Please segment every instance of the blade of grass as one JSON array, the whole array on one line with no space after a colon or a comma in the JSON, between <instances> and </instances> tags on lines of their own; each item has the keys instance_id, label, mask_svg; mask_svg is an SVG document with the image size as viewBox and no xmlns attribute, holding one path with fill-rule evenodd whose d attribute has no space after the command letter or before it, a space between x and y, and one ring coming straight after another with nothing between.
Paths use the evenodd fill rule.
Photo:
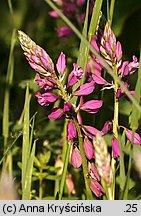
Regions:
<instances>
[{"instance_id":1,"label":"blade of grass","mask_svg":"<svg viewBox=\"0 0 141 216\"><path fill-rule=\"evenodd\" d=\"M79 38L83 40L83 41L89 48L96 57L100 60L102 65L104 66L107 71L113 78L122 88L125 92L125 93L128 97L133 104L134 102L135 107L140 111L138 112L141 112L141 108L139 104L137 102L135 98L131 95L129 91L125 86L118 76L117 75L113 73L113 71L110 67L105 61L103 57L102 58L98 52L97 54L97 51L93 48L95 47L92 47L86 39L78 30L69 20L55 5L51 0L44 0L50 7L58 13L58 14L64 21L74 32L77 36Z\"/></svg>"},{"instance_id":2,"label":"blade of grass","mask_svg":"<svg viewBox=\"0 0 141 216\"><path fill-rule=\"evenodd\" d=\"M29 200L30 198L31 185L32 181L33 166L35 154L36 144L36 140L35 140L33 145L31 153L29 159L27 163L27 167L26 171L25 182L22 195L22 200Z\"/></svg>"},{"instance_id":3,"label":"blade of grass","mask_svg":"<svg viewBox=\"0 0 141 216\"><path fill-rule=\"evenodd\" d=\"M22 150L22 190L24 189L25 185L25 181L27 165L29 157L30 151L29 146L30 142L29 137L29 132L30 122L29 117L30 109L29 105L30 107L30 103L29 88L27 84L25 99L24 110L23 128L23 133Z\"/></svg>"},{"instance_id":4,"label":"blade of grass","mask_svg":"<svg viewBox=\"0 0 141 216\"><path fill-rule=\"evenodd\" d=\"M2 132L4 139L4 154L7 147L7 141L9 134L9 111L10 95L10 91L13 80L14 66L14 49L16 41L16 31L14 28L12 33L11 40L11 44L9 58L7 71L6 84L5 94L4 99L3 116L3 125ZM6 157L3 161L3 166L2 173L6 171L5 163Z\"/></svg>"}]
</instances>

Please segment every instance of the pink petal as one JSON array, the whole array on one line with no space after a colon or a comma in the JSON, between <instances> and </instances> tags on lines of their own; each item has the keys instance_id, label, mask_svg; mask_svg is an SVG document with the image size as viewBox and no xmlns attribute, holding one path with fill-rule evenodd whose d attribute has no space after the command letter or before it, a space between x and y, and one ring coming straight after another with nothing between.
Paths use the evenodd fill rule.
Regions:
<instances>
[{"instance_id":1,"label":"pink petal","mask_svg":"<svg viewBox=\"0 0 141 216\"><path fill-rule=\"evenodd\" d=\"M55 11L51 11L50 10L49 15L54 18L59 18L59 16L57 12Z\"/></svg>"},{"instance_id":2,"label":"pink petal","mask_svg":"<svg viewBox=\"0 0 141 216\"><path fill-rule=\"evenodd\" d=\"M122 56L122 50L121 43L118 41L116 45L116 54L117 62L119 62L121 60Z\"/></svg>"},{"instance_id":3,"label":"pink petal","mask_svg":"<svg viewBox=\"0 0 141 216\"><path fill-rule=\"evenodd\" d=\"M86 156L89 160L93 159L94 157L94 149L93 145L86 136L84 139L84 141L83 145Z\"/></svg>"},{"instance_id":4,"label":"pink petal","mask_svg":"<svg viewBox=\"0 0 141 216\"><path fill-rule=\"evenodd\" d=\"M92 77L94 81L98 84L103 85L107 83L107 81L100 76L96 74L92 74Z\"/></svg>"},{"instance_id":5,"label":"pink petal","mask_svg":"<svg viewBox=\"0 0 141 216\"><path fill-rule=\"evenodd\" d=\"M93 91L95 87L94 81L91 81L91 82L83 84L78 88L74 94L74 95L83 96L88 95L93 92Z\"/></svg>"},{"instance_id":6,"label":"pink petal","mask_svg":"<svg viewBox=\"0 0 141 216\"><path fill-rule=\"evenodd\" d=\"M82 164L82 158L80 152L77 147L74 147L72 151L70 161L71 159L71 164L72 164L74 168L79 168Z\"/></svg>"},{"instance_id":7,"label":"pink petal","mask_svg":"<svg viewBox=\"0 0 141 216\"><path fill-rule=\"evenodd\" d=\"M88 101L81 106L81 110L82 109L88 112L93 113L94 111L94 114L96 110L97 112L97 108L98 109L103 105L103 101L101 100L92 100Z\"/></svg>"},{"instance_id":8,"label":"pink petal","mask_svg":"<svg viewBox=\"0 0 141 216\"><path fill-rule=\"evenodd\" d=\"M102 187L98 182L99 181L97 181L93 179L92 179L90 183L90 188L94 194L98 197L101 197L103 195L104 191Z\"/></svg>"},{"instance_id":9,"label":"pink petal","mask_svg":"<svg viewBox=\"0 0 141 216\"><path fill-rule=\"evenodd\" d=\"M111 127L111 122L107 121L104 123L103 129L102 127L101 134L103 135L107 134Z\"/></svg>"},{"instance_id":10,"label":"pink petal","mask_svg":"<svg viewBox=\"0 0 141 216\"><path fill-rule=\"evenodd\" d=\"M75 137L76 139L77 134L74 122L72 121L74 120L70 120L68 123L67 128L67 140L73 141L74 139Z\"/></svg>"},{"instance_id":11,"label":"pink petal","mask_svg":"<svg viewBox=\"0 0 141 216\"><path fill-rule=\"evenodd\" d=\"M93 139L96 135L97 134L99 133L100 135L101 133L102 132L97 129L91 126L85 125L84 125L82 129L83 129L84 133L90 138Z\"/></svg>"},{"instance_id":12,"label":"pink petal","mask_svg":"<svg viewBox=\"0 0 141 216\"><path fill-rule=\"evenodd\" d=\"M118 140L114 137L112 140L112 150L113 156L114 158L118 158L120 155L120 149Z\"/></svg>"},{"instance_id":13,"label":"pink petal","mask_svg":"<svg viewBox=\"0 0 141 216\"><path fill-rule=\"evenodd\" d=\"M91 177L97 181L101 180L100 179L96 166L95 167L94 163L91 163L90 168L89 167Z\"/></svg>"},{"instance_id":14,"label":"pink petal","mask_svg":"<svg viewBox=\"0 0 141 216\"><path fill-rule=\"evenodd\" d=\"M57 64L56 64L58 72L59 72L62 76L64 72L66 67L66 60L65 55L62 51L60 55L59 56L59 57L57 61Z\"/></svg>"},{"instance_id":15,"label":"pink petal","mask_svg":"<svg viewBox=\"0 0 141 216\"><path fill-rule=\"evenodd\" d=\"M141 138L139 134L135 132L134 135L134 144L141 145ZM124 128L125 130L126 135L128 140L131 142L132 142L132 130L130 130L126 128Z\"/></svg>"},{"instance_id":16,"label":"pink petal","mask_svg":"<svg viewBox=\"0 0 141 216\"><path fill-rule=\"evenodd\" d=\"M60 108L54 108L49 112L48 117L50 120L55 120L61 118L63 114L63 110Z\"/></svg>"},{"instance_id":17,"label":"pink petal","mask_svg":"<svg viewBox=\"0 0 141 216\"><path fill-rule=\"evenodd\" d=\"M58 37L63 38L63 37L67 37L73 34L73 31L67 26L62 26L64 27L60 27L56 28L56 32L57 30Z\"/></svg>"}]
</instances>

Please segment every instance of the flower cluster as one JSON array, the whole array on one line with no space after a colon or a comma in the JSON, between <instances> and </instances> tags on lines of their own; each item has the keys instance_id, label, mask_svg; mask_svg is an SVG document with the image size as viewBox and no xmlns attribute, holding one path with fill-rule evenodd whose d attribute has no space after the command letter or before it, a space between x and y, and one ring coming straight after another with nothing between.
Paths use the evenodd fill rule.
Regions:
<instances>
[{"instance_id":1,"label":"flower cluster","mask_svg":"<svg viewBox=\"0 0 141 216\"><path fill-rule=\"evenodd\" d=\"M71 21L79 26L81 26L84 21L85 17L85 11L83 9L84 4L85 6L86 0L53 0L57 5L65 16L69 17L69 18ZM73 31L67 26L60 26L62 27L57 27L56 30L57 33L60 38L67 37L73 34ZM49 14L52 17L58 19L59 17L59 16L56 11L50 11ZM91 14L93 9L94 1L90 1L89 12L89 14Z\"/></svg>"},{"instance_id":2,"label":"flower cluster","mask_svg":"<svg viewBox=\"0 0 141 216\"><path fill-rule=\"evenodd\" d=\"M73 65L73 69L69 74L67 78L67 82L65 84L66 75L65 71L66 67L66 58L64 53L62 51L60 54L55 65L52 60L44 49L43 49L30 39L26 34L19 30L19 38L22 48L30 66L38 73L36 77L36 81L39 86L43 92L38 92L35 94L40 105L47 107L47 115L50 120L55 120L61 118L68 118L67 131L67 140L72 143L72 149L70 159L71 163L74 168L79 168L82 163L82 157L80 153L79 146L77 143L78 133L76 128L75 121L77 121L83 136L83 146L85 154L88 160L93 160L95 156L94 149L92 142L93 137L98 133L103 135L108 132L109 128L109 123L106 123L101 131L91 126L87 125L83 125L83 121L82 119L81 112L84 111L88 113L93 114L97 113L102 106L104 101L94 99L85 101L85 97L93 92L95 88L95 84L94 80L89 78L85 77L86 82L78 86L75 91L73 91L75 84L79 82L84 76L84 70L75 63ZM62 100L61 107L55 106L55 102L58 100ZM77 106L73 101L73 97L77 97ZM102 196L101 192L98 196Z\"/></svg>"},{"instance_id":3,"label":"flower cluster","mask_svg":"<svg viewBox=\"0 0 141 216\"><path fill-rule=\"evenodd\" d=\"M91 98L92 97L84 97L90 95L94 91L96 84L104 86L105 89L108 84L111 88L115 88L113 82L108 83L102 76L103 67L99 59L91 54L91 59L87 65L86 74L78 64L74 63L68 76L66 72L66 58L65 53L61 52L55 65L54 63L46 51L29 38L26 34L18 30L20 43L29 64L37 73L36 82L42 90L42 91L35 94L40 105L47 107L47 115L50 120L54 120L62 118L67 118L67 140L72 143L71 149L70 162L74 168L78 168L82 165L83 161L78 142L78 125L79 127L83 141L83 149L89 165L88 174L90 181L90 187L97 197L101 197L104 191L99 182L100 177L105 181L107 185L111 185L112 181L112 169L110 163L110 156L107 151L106 145L102 137L111 129L111 122L107 121L101 130L99 130L91 125L83 124L82 112L86 112L90 114L94 114L98 112L103 105L103 101ZM104 57L106 62L110 65L114 72L116 71L120 79L135 72L139 65L136 57L133 56L133 62L123 61L122 58L122 48L120 42L115 40L117 39L108 24L105 27L103 35L95 35L92 41L92 44L99 53ZM70 7L67 9L65 5L65 1L60 0L55 2L62 6L68 15L71 16L77 8L74 4L83 5L85 1L69 1ZM120 156L120 152L119 143L113 132L111 145L112 147L112 157L117 158ZM122 126L125 130L127 138L131 143L132 140L132 131ZM133 142L136 144L141 144L141 137L135 132ZM125 94L121 87L118 87L116 94L117 99ZM57 107L55 102L61 99L61 103ZM129 83L125 82L125 86L129 87ZM93 144L93 139L97 137L95 142ZM83 79L85 83L80 82ZM77 103L73 102L77 100ZM96 167L94 164L96 161Z\"/></svg>"}]
</instances>

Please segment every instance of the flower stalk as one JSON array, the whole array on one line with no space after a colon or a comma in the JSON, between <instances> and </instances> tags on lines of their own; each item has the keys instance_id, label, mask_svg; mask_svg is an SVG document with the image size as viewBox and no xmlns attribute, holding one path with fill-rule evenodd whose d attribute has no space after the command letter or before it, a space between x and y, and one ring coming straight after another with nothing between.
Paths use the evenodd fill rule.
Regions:
<instances>
[{"instance_id":1,"label":"flower stalk","mask_svg":"<svg viewBox=\"0 0 141 216\"><path fill-rule=\"evenodd\" d=\"M88 178L88 170L87 161L84 150L83 143L83 138L80 127L76 119L74 117L73 120L77 131L78 137L79 147L80 153L82 157L82 163L83 173L86 189L86 191L87 199L92 200L93 198L92 193L90 189L90 182Z\"/></svg>"}]
</instances>

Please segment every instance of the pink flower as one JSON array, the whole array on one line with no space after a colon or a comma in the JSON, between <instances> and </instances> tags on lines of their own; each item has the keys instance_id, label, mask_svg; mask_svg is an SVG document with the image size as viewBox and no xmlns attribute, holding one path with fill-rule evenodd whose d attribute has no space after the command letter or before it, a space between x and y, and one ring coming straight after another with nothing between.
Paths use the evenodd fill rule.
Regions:
<instances>
[{"instance_id":1,"label":"pink flower","mask_svg":"<svg viewBox=\"0 0 141 216\"><path fill-rule=\"evenodd\" d=\"M70 36L74 33L73 32L68 26L62 26L64 27L60 27L56 28L56 30L59 38L60 37L61 38Z\"/></svg>"},{"instance_id":2,"label":"pink flower","mask_svg":"<svg viewBox=\"0 0 141 216\"><path fill-rule=\"evenodd\" d=\"M51 105L49 104L55 102L58 98L58 96L53 93L49 92L41 94L42 93L38 92L34 95L38 98L38 103L42 106L46 106Z\"/></svg>"},{"instance_id":3,"label":"pink flower","mask_svg":"<svg viewBox=\"0 0 141 216\"><path fill-rule=\"evenodd\" d=\"M121 59L122 57L122 47L120 42L118 41L116 45L116 57L118 63Z\"/></svg>"},{"instance_id":4,"label":"pink flower","mask_svg":"<svg viewBox=\"0 0 141 216\"><path fill-rule=\"evenodd\" d=\"M82 104L81 109L89 113L92 113L93 114L98 112L100 107L103 105L103 101L101 100L91 100L89 101L85 102L87 103Z\"/></svg>"},{"instance_id":5,"label":"pink flower","mask_svg":"<svg viewBox=\"0 0 141 216\"><path fill-rule=\"evenodd\" d=\"M92 74L92 79L93 77L94 82L100 85L103 85L107 84L107 81L99 75L95 74Z\"/></svg>"},{"instance_id":6,"label":"pink flower","mask_svg":"<svg viewBox=\"0 0 141 216\"><path fill-rule=\"evenodd\" d=\"M75 126L73 120L71 120L68 122L67 129L67 140L73 141L74 139L75 137L76 139L77 134Z\"/></svg>"},{"instance_id":7,"label":"pink flower","mask_svg":"<svg viewBox=\"0 0 141 216\"><path fill-rule=\"evenodd\" d=\"M49 77L41 78L38 74L37 77L35 81L36 81L40 88L42 88L46 90L50 90L56 87L56 83L55 82L52 78L53 77Z\"/></svg>"},{"instance_id":8,"label":"pink flower","mask_svg":"<svg viewBox=\"0 0 141 216\"><path fill-rule=\"evenodd\" d=\"M86 156L89 160L93 159L94 157L94 149L93 145L86 136L85 136L83 145Z\"/></svg>"},{"instance_id":9,"label":"pink flower","mask_svg":"<svg viewBox=\"0 0 141 216\"><path fill-rule=\"evenodd\" d=\"M66 60L65 55L62 51L61 54L60 54L58 59L57 62L56 67L57 65L57 69L61 76L62 76L65 70L66 66Z\"/></svg>"},{"instance_id":10,"label":"pink flower","mask_svg":"<svg viewBox=\"0 0 141 216\"><path fill-rule=\"evenodd\" d=\"M85 125L84 124L82 128L84 132L90 139L93 139L93 137L97 136L95 135L99 133L100 135L101 133L102 132L97 129L91 126Z\"/></svg>"},{"instance_id":11,"label":"pink flower","mask_svg":"<svg viewBox=\"0 0 141 216\"><path fill-rule=\"evenodd\" d=\"M136 56L134 54L132 58L133 58L133 61L128 64L129 72L131 74L133 74L139 67L139 63Z\"/></svg>"},{"instance_id":12,"label":"pink flower","mask_svg":"<svg viewBox=\"0 0 141 216\"><path fill-rule=\"evenodd\" d=\"M94 163L90 163L89 169L89 173L92 178L97 181L101 180L100 179L96 166L95 167Z\"/></svg>"},{"instance_id":13,"label":"pink flower","mask_svg":"<svg viewBox=\"0 0 141 216\"><path fill-rule=\"evenodd\" d=\"M64 109L63 107L64 113L67 113L65 114L70 113L74 112L74 108L71 103L65 102L64 105Z\"/></svg>"},{"instance_id":14,"label":"pink flower","mask_svg":"<svg viewBox=\"0 0 141 216\"><path fill-rule=\"evenodd\" d=\"M74 194L75 193L74 182L72 178L72 174L71 176L70 172L66 178L66 183L68 190L68 192Z\"/></svg>"},{"instance_id":15,"label":"pink flower","mask_svg":"<svg viewBox=\"0 0 141 216\"><path fill-rule=\"evenodd\" d=\"M104 123L103 129L102 127L101 134L103 135L107 134L111 127L111 122L107 121Z\"/></svg>"},{"instance_id":16,"label":"pink flower","mask_svg":"<svg viewBox=\"0 0 141 216\"><path fill-rule=\"evenodd\" d=\"M135 132L134 135L133 143L139 145L141 145L141 138L139 134ZM132 130L126 129L128 128L123 127L125 130L126 135L128 140L131 142L132 142ZM121 125L121 127L122 127L122 126Z\"/></svg>"},{"instance_id":17,"label":"pink flower","mask_svg":"<svg viewBox=\"0 0 141 216\"><path fill-rule=\"evenodd\" d=\"M120 149L118 140L114 137L113 136L112 143L112 153L114 158L118 158L120 155Z\"/></svg>"},{"instance_id":18,"label":"pink flower","mask_svg":"<svg viewBox=\"0 0 141 216\"><path fill-rule=\"evenodd\" d=\"M83 96L88 95L92 93L95 87L94 81L91 81L91 82L83 84L80 86L78 88L74 94L75 95L79 96Z\"/></svg>"},{"instance_id":19,"label":"pink flower","mask_svg":"<svg viewBox=\"0 0 141 216\"><path fill-rule=\"evenodd\" d=\"M85 1L86 0L77 0L77 5L80 6L84 5Z\"/></svg>"},{"instance_id":20,"label":"pink flower","mask_svg":"<svg viewBox=\"0 0 141 216\"><path fill-rule=\"evenodd\" d=\"M48 117L50 120L55 120L61 118L63 114L63 110L60 108L54 108L49 112Z\"/></svg>"},{"instance_id":21,"label":"pink flower","mask_svg":"<svg viewBox=\"0 0 141 216\"><path fill-rule=\"evenodd\" d=\"M71 163L74 168L79 168L82 164L82 158L80 152L77 147L73 147L70 160L71 160Z\"/></svg>"},{"instance_id":22,"label":"pink flower","mask_svg":"<svg viewBox=\"0 0 141 216\"><path fill-rule=\"evenodd\" d=\"M92 179L90 183L90 188L94 194L98 197L101 197L103 195L104 191L102 187L98 182L99 181L97 181L93 179Z\"/></svg>"},{"instance_id":23,"label":"pink flower","mask_svg":"<svg viewBox=\"0 0 141 216\"><path fill-rule=\"evenodd\" d=\"M50 10L49 15L54 18L59 18L59 16L57 12L55 11L51 11Z\"/></svg>"},{"instance_id":24,"label":"pink flower","mask_svg":"<svg viewBox=\"0 0 141 216\"><path fill-rule=\"evenodd\" d=\"M75 84L83 77L84 73L83 69L80 67L75 63L73 65L73 69L69 75L68 78L68 85L69 87L74 85Z\"/></svg>"}]
</instances>

